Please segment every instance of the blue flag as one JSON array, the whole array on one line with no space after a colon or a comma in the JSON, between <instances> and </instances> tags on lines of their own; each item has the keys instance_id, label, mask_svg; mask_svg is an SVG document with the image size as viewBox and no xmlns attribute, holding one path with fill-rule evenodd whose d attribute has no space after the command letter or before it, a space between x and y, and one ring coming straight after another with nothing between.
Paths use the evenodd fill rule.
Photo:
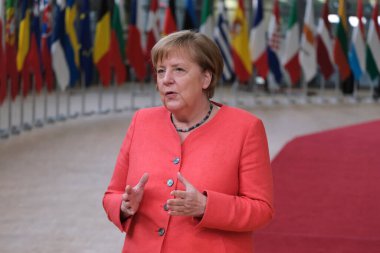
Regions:
<instances>
[{"instance_id":1,"label":"blue flag","mask_svg":"<svg viewBox=\"0 0 380 253\"><path fill-rule=\"evenodd\" d=\"M93 75L93 71L92 46L92 38L90 28L90 20L89 15L90 9L89 0L84 0L80 6L79 15L80 19L79 24L79 39L81 47L80 48L80 62L81 70L84 71L85 79L85 83L87 87L91 84Z\"/></svg>"}]
</instances>

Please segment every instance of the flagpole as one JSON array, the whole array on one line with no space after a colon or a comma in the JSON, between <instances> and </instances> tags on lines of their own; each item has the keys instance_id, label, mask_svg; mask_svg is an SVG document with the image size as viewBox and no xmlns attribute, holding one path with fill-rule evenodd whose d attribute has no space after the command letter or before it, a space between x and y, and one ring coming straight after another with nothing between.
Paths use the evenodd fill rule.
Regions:
<instances>
[{"instance_id":1,"label":"flagpole","mask_svg":"<svg viewBox=\"0 0 380 253\"><path fill-rule=\"evenodd\" d=\"M9 137L10 136L12 132L11 131L11 98L11 92L10 81L6 80L6 84L7 90L6 89L8 99L7 104L8 102L8 129L6 131L2 132L1 137L2 138L4 139Z\"/></svg>"},{"instance_id":2,"label":"flagpole","mask_svg":"<svg viewBox=\"0 0 380 253\"><path fill-rule=\"evenodd\" d=\"M33 114L32 124L36 127L43 127L43 124L41 120L40 119L36 119L37 112L36 101L36 84L34 79L33 77L32 86L32 92L33 98L32 104L33 110L32 114Z\"/></svg>"},{"instance_id":3,"label":"flagpole","mask_svg":"<svg viewBox=\"0 0 380 253\"><path fill-rule=\"evenodd\" d=\"M119 86L118 88L117 82L113 81L114 85L113 86L113 112L117 112L118 113L122 112L122 110L118 108L118 97L117 95L118 91L117 93Z\"/></svg>"},{"instance_id":4,"label":"flagpole","mask_svg":"<svg viewBox=\"0 0 380 253\"><path fill-rule=\"evenodd\" d=\"M2 116L1 118L2 112L4 107L3 106L5 102L5 100L4 98L3 105L0 105L0 137L1 139L5 139L9 137L9 132L8 134L7 130L1 128Z\"/></svg>"},{"instance_id":5,"label":"flagpole","mask_svg":"<svg viewBox=\"0 0 380 253\"><path fill-rule=\"evenodd\" d=\"M86 85L85 82L85 76L83 72L81 72L81 115L84 116L85 114L85 85Z\"/></svg>"}]
</instances>

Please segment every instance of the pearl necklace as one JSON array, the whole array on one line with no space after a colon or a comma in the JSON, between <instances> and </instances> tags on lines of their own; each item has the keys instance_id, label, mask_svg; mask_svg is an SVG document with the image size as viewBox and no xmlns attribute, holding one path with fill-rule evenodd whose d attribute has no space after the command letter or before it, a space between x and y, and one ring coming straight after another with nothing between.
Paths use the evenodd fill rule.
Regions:
<instances>
[{"instance_id":1,"label":"pearl necklace","mask_svg":"<svg viewBox=\"0 0 380 253\"><path fill-rule=\"evenodd\" d=\"M210 105L209 110L207 114L201 121L194 125L186 129L177 128L173 120L173 116L172 114L170 115L171 121L177 132L189 132L205 123L210 116L213 109L213 105L211 102Z\"/></svg>"}]
</instances>

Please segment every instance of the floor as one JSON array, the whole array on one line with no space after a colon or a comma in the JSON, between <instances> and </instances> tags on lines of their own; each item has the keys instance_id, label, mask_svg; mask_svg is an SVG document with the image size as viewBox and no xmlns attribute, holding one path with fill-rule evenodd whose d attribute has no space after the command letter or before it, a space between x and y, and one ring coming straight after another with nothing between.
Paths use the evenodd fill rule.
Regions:
<instances>
[{"instance_id":1,"label":"floor","mask_svg":"<svg viewBox=\"0 0 380 253\"><path fill-rule=\"evenodd\" d=\"M117 153L133 112L132 107L146 106L159 103L158 98L150 96L150 91L141 91L134 97L120 97L118 108L130 107L120 113L97 114L90 117L84 117L48 125L0 141L0 253L39 252L120 252L124 237L107 219L101 204L103 193L110 179ZM283 145L296 136L380 118L380 102L363 101L359 103L346 98L338 102L310 102L305 101L291 102L289 97L278 96L276 101L267 97L253 96L242 93L237 94L228 92L217 94L217 100L247 109L261 118L265 124L272 159L278 153ZM96 91L86 109L95 109L100 105L95 102ZM113 106L107 99L102 106ZM108 99L114 95L106 93ZM2 118L7 109L3 108ZM18 119L19 115L15 115L13 119ZM25 116L30 116L29 110Z\"/></svg>"}]
</instances>

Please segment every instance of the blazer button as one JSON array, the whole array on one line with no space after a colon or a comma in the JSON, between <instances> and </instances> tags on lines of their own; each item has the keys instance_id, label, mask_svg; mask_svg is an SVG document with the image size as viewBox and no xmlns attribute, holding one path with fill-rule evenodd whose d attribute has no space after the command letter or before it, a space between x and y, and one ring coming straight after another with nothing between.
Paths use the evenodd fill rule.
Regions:
<instances>
[{"instance_id":1,"label":"blazer button","mask_svg":"<svg viewBox=\"0 0 380 253\"><path fill-rule=\"evenodd\" d=\"M163 228L159 228L158 233L159 236L163 236L165 233L165 229Z\"/></svg>"},{"instance_id":2,"label":"blazer button","mask_svg":"<svg viewBox=\"0 0 380 253\"><path fill-rule=\"evenodd\" d=\"M167 186L170 187L174 185L174 181L172 179L168 179L170 180L167 180Z\"/></svg>"},{"instance_id":3,"label":"blazer button","mask_svg":"<svg viewBox=\"0 0 380 253\"><path fill-rule=\"evenodd\" d=\"M177 157L173 159L173 162L175 165L179 164L180 160L181 159Z\"/></svg>"},{"instance_id":4,"label":"blazer button","mask_svg":"<svg viewBox=\"0 0 380 253\"><path fill-rule=\"evenodd\" d=\"M169 211L168 206L166 202L163 207L164 211L168 211L168 209Z\"/></svg>"}]
</instances>

